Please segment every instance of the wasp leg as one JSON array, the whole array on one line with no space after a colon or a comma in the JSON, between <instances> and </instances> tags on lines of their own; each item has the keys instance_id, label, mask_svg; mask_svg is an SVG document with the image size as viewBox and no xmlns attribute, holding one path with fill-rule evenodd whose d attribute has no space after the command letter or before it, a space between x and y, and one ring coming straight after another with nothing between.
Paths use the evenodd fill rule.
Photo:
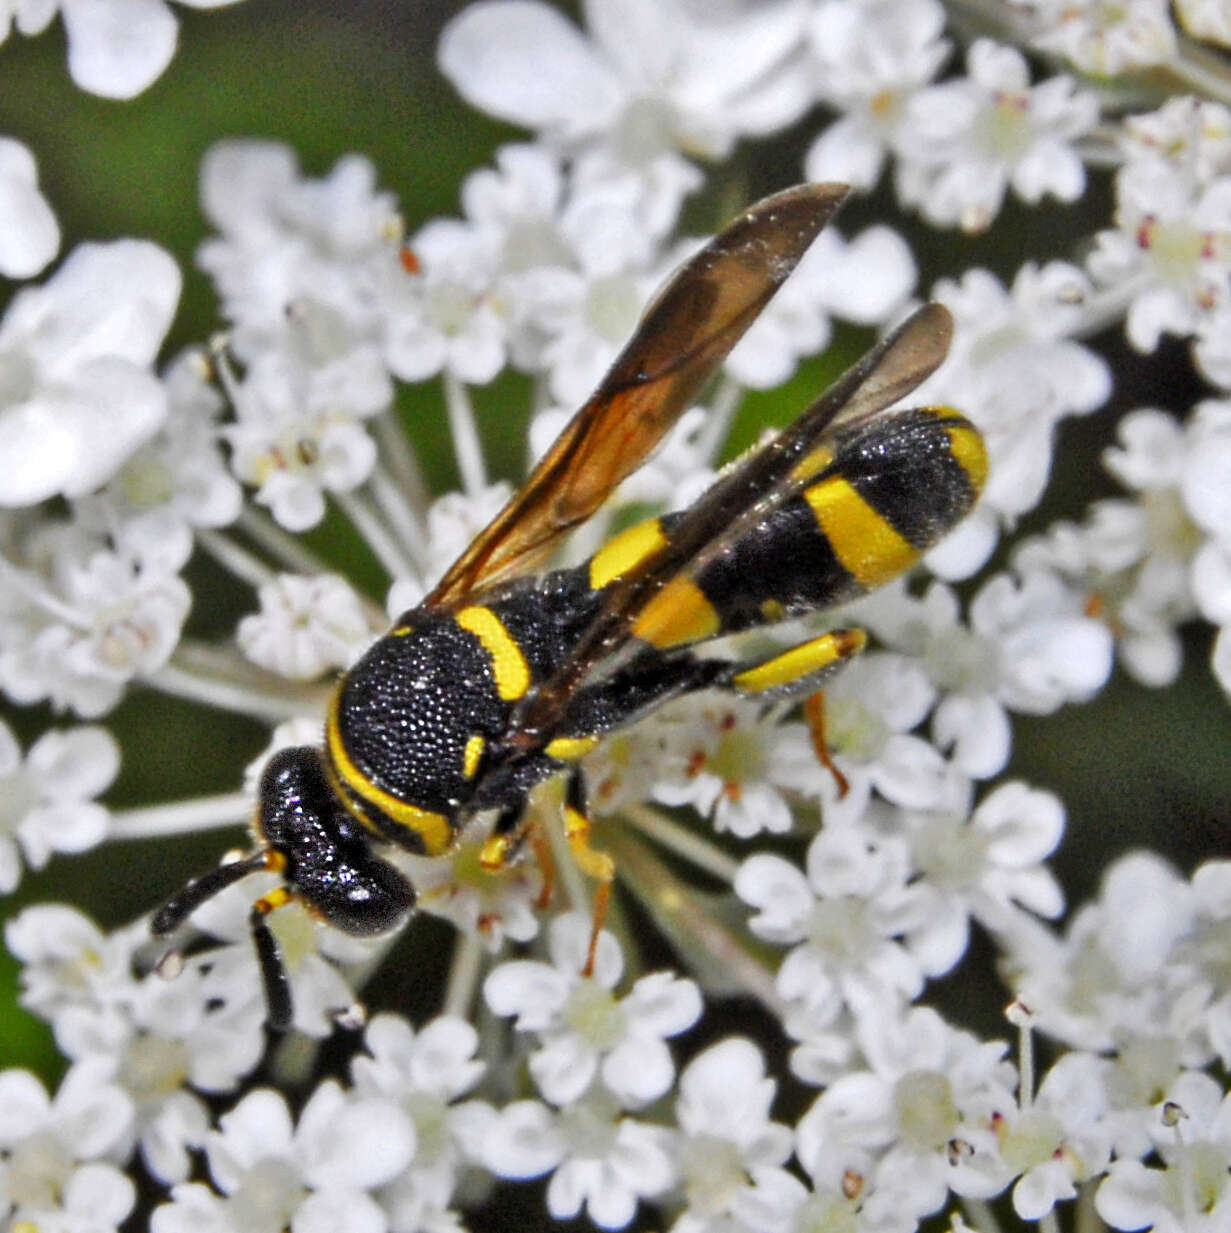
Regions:
<instances>
[{"instance_id":1,"label":"wasp leg","mask_svg":"<svg viewBox=\"0 0 1231 1233\"><path fill-rule=\"evenodd\" d=\"M293 896L286 887L279 887L254 902L248 918L263 982L267 1009L267 1021L271 1031L282 1032L290 1026L294 1014L289 977L276 940L265 919L273 911L289 902Z\"/></svg>"},{"instance_id":2,"label":"wasp leg","mask_svg":"<svg viewBox=\"0 0 1231 1233\"><path fill-rule=\"evenodd\" d=\"M591 933L582 975L588 977L593 973L597 943L609 904L612 884L615 874L615 863L610 854L596 850L590 846L591 822L587 811L584 779L580 768L574 768L568 778L565 805L565 835L574 859L582 873L596 880Z\"/></svg>"},{"instance_id":3,"label":"wasp leg","mask_svg":"<svg viewBox=\"0 0 1231 1233\"><path fill-rule=\"evenodd\" d=\"M819 690L804 700L803 711L810 732L813 748L818 760L833 778L840 798L844 798L849 791L849 781L833 760L830 754L825 729L825 704L823 691Z\"/></svg>"},{"instance_id":4,"label":"wasp leg","mask_svg":"<svg viewBox=\"0 0 1231 1233\"><path fill-rule=\"evenodd\" d=\"M816 692L819 686L866 646L866 635L862 630L839 629L823 634L751 666L735 668L729 678L729 686L740 694L766 701L778 701Z\"/></svg>"},{"instance_id":5,"label":"wasp leg","mask_svg":"<svg viewBox=\"0 0 1231 1233\"><path fill-rule=\"evenodd\" d=\"M483 845L479 858L481 867L490 872L497 872L506 867L528 840L540 870L542 885L534 906L539 909L546 908L550 902L555 880L555 867L548 843L543 835L536 819L532 817L522 801L502 810L493 825L492 832Z\"/></svg>"},{"instance_id":6,"label":"wasp leg","mask_svg":"<svg viewBox=\"0 0 1231 1233\"><path fill-rule=\"evenodd\" d=\"M867 639L863 631L841 629L821 635L757 664L733 671L729 685L738 693L771 701L793 698L808 693L803 706L817 758L833 777L840 796L845 796L849 790L849 782L831 759L825 735L824 698L819 686L864 648Z\"/></svg>"}]
</instances>

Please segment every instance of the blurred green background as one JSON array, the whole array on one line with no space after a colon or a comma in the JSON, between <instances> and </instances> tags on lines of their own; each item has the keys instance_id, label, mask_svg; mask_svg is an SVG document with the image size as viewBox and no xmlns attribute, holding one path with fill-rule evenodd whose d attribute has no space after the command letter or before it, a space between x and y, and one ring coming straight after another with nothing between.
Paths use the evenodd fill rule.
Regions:
<instances>
[{"instance_id":1,"label":"blurred green background","mask_svg":"<svg viewBox=\"0 0 1231 1233\"><path fill-rule=\"evenodd\" d=\"M180 9L181 47L167 74L135 101L115 104L77 91L68 78L60 23L35 40L12 36L0 48L0 132L26 141L39 159L42 185L65 230L64 252L76 241L129 235L153 238L174 253L186 274L185 292L166 353L207 337L220 326L209 284L193 265L193 252L208 230L197 205L196 172L205 148L223 136L256 135L289 142L308 174L321 175L346 151L364 152L399 199L410 231L433 215L455 213L460 181L516 133L465 108L434 68L433 51L440 27L461 3L253 1L209 12ZM1094 704L1038 720L1017 718L1013 774L1057 791L1068 807L1069 829L1057 867L1074 902L1090 895L1111 854L1147 843L1189 868L1206 855L1226 855L1231 791L1227 704L1208 673L1209 634L1194 628L1183 680L1172 690L1149 693L1118 676ZM108 721L125 747L125 763L110 799L117 807L236 789L244 765L265 745L266 732L256 724L137 690ZM211 863L232 838L209 833L190 841L113 845L83 857L59 859L0 905L4 920L29 902L59 899L75 903L110 927L148 910L192 872ZM1113 492L1097 460L1121 411L1146 403L1183 411L1199 394L1181 345L1171 344L1154 357L1133 356L1113 333L1096 341L1117 369L1117 393L1110 409L1064 426L1049 503L1023 529L1039 528L1056 516L1078 517L1091 499ZM1074 209L1007 210L990 234L977 240L906 226L921 255L922 286L980 263L1008 276L1025 257L1061 256L1109 215L1110 189L1104 177ZM716 178L745 200L799 179L800 157L818 123L815 116L770 145L743 149ZM733 444L749 441L763 423L784 423L868 338L846 330L832 354L812 363L784 391L749 398ZM53 1079L61 1066L45 1029L15 1007L16 968L0 953L0 1066L26 1065ZM429 386L401 392L401 410L438 492L456 481L438 391ZM482 408L503 407L482 428L493 471L513 477L521 458L526 386L508 379L478 397ZM207 561L196 559L188 576L198 601L190 629L201 637L223 634L252 600ZM843 224L853 229L875 219L899 219L886 191L850 205ZM57 719L44 708L5 709L24 744ZM693 209L696 226L716 224L721 190ZM337 552L333 522L316 537L317 547ZM368 564L359 579L380 596L380 574ZM984 1031L1003 1032L992 1007L980 1011Z\"/></svg>"}]
</instances>

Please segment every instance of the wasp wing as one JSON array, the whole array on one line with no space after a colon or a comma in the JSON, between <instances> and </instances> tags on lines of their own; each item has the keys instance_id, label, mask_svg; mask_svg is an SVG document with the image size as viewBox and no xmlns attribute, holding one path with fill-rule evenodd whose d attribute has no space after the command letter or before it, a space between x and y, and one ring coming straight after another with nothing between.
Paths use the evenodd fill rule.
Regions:
<instances>
[{"instance_id":1,"label":"wasp wing","mask_svg":"<svg viewBox=\"0 0 1231 1233\"><path fill-rule=\"evenodd\" d=\"M848 194L845 184L800 185L760 201L735 220L673 275L645 312L636 331L590 399L578 411L520 489L445 574L425 602L429 605L454 606L473 594L534 568L563 534L590 517L618 483L638 468L706 383L714 371L789 274Z\"/></svg>"},{"instance_id":2,"label":"wasp wing","mask_svg":"<svg viewBox=\"0 0 1231 1233\"><path fill-rule=\"evenodd\" d=\"M665 584L676 577L694 577L729 546L816 479L813 471L798 466L831 431L870 419L912 391L944 361L952 335L952 316L941 304L925 304L874 349L854 364L787 428L725 470L673 527L666 545L612 585L598 615L554 675L536 694L527 699L517 725L520 731L547 740L563 718L572 694L597 671L614 671L623 661L620 652L631 652L630 633L638 615Z\"/></svg>"}]
</instances>

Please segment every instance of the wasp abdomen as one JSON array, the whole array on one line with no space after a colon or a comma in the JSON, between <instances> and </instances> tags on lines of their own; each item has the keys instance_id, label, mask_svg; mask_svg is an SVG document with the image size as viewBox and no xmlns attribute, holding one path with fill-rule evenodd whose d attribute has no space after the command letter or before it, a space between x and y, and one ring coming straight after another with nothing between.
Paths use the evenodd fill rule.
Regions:
<instances>
[{"instance_id":1,"label":"wasp abdomen","mask_svg":"<svg viewBox=\"0 0 1231 1233\"><path fill-rule=\"evenodd\" d=\"M639 637L659 648L679 646L850 601L904 572L972 508L986 477L986 456L981 437L969 422L948 408L926 408L885 415L827 438L797 464L792 477L801 488L699 570L695 578L674 578L648 603L633 627ZM669 540L676 515L656 520L665 541Z\"/></svg>"}]
</instances>

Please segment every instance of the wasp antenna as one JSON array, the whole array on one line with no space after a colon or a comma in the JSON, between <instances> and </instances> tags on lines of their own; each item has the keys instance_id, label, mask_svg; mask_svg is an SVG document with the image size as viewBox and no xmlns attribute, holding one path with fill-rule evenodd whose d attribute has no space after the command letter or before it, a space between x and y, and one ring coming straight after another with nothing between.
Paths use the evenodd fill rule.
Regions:
<instances>
[{"instance_id":1,"label":"wasp antenna","mask_svg":"<svg viewBox=\"0 0 1231 1233\"><path fill-rule=\"evenodd\" d=\"M267 1022L272 1031L281 1032L289 1028L293 1015L293 1006L289 978L277 943L265 919L267 912L264 901L259 901L251 910L249 921L264 987L267 1010Z\"/></svg>"},{"instance_id":2,"label":"wasp antenna","mask_svg":"<svg viewBox=\"0 0 1231 1233\"><path fill-rule=\"evenodd\" d=\"M266 852L261 851L241 859L222 864L190 882L179 892L167 900L154 914L151 921L151 930L156 936L172 932L181 924L204 902L249 874L268 868Z\"/></svg>"}]
</instances>

